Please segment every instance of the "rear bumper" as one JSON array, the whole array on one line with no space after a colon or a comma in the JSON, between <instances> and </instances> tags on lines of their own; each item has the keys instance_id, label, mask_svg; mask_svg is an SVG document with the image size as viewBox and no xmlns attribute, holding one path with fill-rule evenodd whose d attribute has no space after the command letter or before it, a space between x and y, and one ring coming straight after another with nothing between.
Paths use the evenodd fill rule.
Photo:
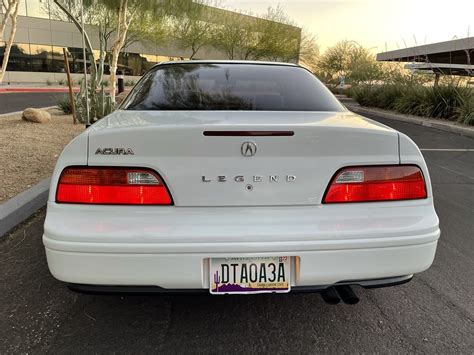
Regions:
<instances>
[{"instance_id":1,"label":"rear bumper","mask_svg":"<svg viewBox=\"0 0 474 355\"><path fill-rule=\"evenodd\" d=\"M167 289L207 289L209 284L209 257L257 256L270 255L292 256L292 286L319 286L330 285L345 281L353 284L352 280L366 280L378 278L386 278L412 274L426 270L431 264L435 254L437 242L400 247L362 249L307 251L252 253L235 253L216 254L212 253L192 254L181 254L81 253L59 251L46 248L46 253L50 270L57 279L70 283L100 285L157 286Z\"/></svg>"},{"instance_id":2,"label":"rear bumper","mask_svg":"<svg viewBox=\"0 0 474 355\"><path fill-rule=\"evenodd\" d=\"M156 286L125 286L97 285L75 284L70 283L66 286L71 290L75 292L89 294L122 294L139 295L162 294L198 294L209 293L208 289L167 289ZM404 284L410 282L414 275L406 275L406 276L369 280L356 280L349 282L343 282L336 284L336 286L343 285L360 286L369 289L395 286ZM319 286L295 286L291 289L291 293L313 293L323 291L333 285L321 285Z\"/></svg>"},{"instance_id":3,"label":"rear bumper","mask_svg":"<svg viewBox=\"0 0 474 355\"><path fill-rule=\"evenodd\" d=\"M152 207L124 208L120 206L81 206L49 204L43 239L50 270L57 279L73 284L121 286L149 286L173 290L209 289L209 258L218 257L279 255L292 257L292 287L296 289L325 287L342 282L356 284L358 280L386 279L425 271L433 261L439 236L438 220L432 205L432 200L420 201L407 201L402 204L384 203L302 207L202 208Z\"/></svg>"}]
</instances>

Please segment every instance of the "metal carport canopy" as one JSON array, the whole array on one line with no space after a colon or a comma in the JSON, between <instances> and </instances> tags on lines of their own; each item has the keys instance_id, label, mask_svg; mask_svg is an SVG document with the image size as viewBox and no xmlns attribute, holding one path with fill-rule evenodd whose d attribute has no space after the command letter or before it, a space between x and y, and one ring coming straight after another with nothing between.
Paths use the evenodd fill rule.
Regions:
<instances>
[{"instance_id":1,"label":"metal carport canopy","mask_svg":"<svg viewBox=\"0 0 474 355\"><path fill-rule=\"evenodd\" d=\"M377 61L383 61L412 62L418 62L446 64L474 65L474 37L469 37L467 38L459 39L443 42L390 51L377 54Z\"/></svg>"}]
</instances>

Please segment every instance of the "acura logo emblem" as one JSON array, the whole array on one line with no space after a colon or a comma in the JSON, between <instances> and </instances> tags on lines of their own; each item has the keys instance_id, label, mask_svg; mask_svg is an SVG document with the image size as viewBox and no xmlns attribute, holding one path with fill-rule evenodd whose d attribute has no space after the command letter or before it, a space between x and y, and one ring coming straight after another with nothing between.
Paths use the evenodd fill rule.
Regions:
<instances>
[{"instance_id":1,"label":"acura logo emblem","mask_svg":"<svg viewBox=\"0 0 474 355\"><path fill-rule=\"evenodd\" d=\"M257 147L255 143L251 142L244 142L241 147L241 153L243 156L250 157L255 155L257 151Z\"/></svg>"}]
</instances>

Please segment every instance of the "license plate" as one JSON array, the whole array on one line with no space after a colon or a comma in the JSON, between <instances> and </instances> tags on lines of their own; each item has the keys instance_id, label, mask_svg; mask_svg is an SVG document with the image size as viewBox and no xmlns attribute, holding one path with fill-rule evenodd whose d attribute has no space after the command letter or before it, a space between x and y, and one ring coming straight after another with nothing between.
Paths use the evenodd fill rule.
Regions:
<instances>
[{"instance_id":1,"label":"license plate","mask_svg":"<svg viewBox=\"0 0 474 355\"><path fill-rule=\"evenodd\" d=\"M240 294L263 293L286 293L290 291L290 257L286 256L276 257L255 257L249 258L245 257L215 258L210 258L210 294Z\"/></svg>"}]
</instances>

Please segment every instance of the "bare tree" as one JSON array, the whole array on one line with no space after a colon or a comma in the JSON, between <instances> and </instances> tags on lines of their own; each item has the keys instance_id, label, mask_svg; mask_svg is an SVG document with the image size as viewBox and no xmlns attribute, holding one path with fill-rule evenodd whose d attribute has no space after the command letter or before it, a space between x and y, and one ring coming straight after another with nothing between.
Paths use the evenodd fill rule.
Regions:
<instances>
[{"instance_id":1,"label":"bare tree","mask_svg":"<svg viewBox=\"0 0 474 355\"><path fill-rule=\"evenodd\" d=\"M0 83L2 82L7 68L10 53L14 38L16 33L17 25L17 19L19 4L19 0L1 0L2 1L0 4L3 14L0 24L0 41L4 40L4 36L8 20L10 20L10 31L8 37L5 42L5 47L3 60L0 69Z\"/></svg>"}]
</instances>

